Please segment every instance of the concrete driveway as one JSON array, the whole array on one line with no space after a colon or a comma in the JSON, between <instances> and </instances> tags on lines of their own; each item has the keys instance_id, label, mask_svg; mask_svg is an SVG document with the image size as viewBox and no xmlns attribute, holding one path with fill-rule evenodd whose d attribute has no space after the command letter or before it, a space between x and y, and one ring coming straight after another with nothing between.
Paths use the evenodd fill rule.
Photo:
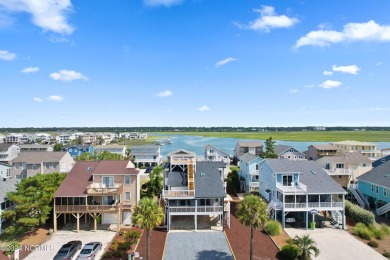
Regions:
<instances>
[{"instance_id":1,"label":"concrete driveway","mask_svg":"<svg viewBox=\"0 0 390 260\"><path fill-rule=\"evenodd\" d=\"M302 236L310 233L310 237L317 243L317 246L320 250L320 255L314 259L322 259L326 260L333 259L342 259L365 260L369 259L372 260L381 259L387 259L372 248L366 244L356 239L346 231L339 229L330 228L310 230L299 229L289 228L284 229L290 237L294 238L295 235Z\"/></svg>"},{"instance_id":2,"label":"concrete driveway","mask_svg":"<svg viewBox=\"0 0 390 260\"><path fill-rule=\"evenodd\" d=\"M163 259L166 260L182 259L205 260L212 260L216 259L233 260L234 258L229 246L224 232L216 231L193 232L179 231L170 231L168 234Z\"/></svg>"},{"instance_id":3,"label":"concrete driveway","mask_svg":"<svg viewBox=\"0 0 390 260\"><path fill-rule=\"evenodd\" d=\"M100 259L102 256L104 251L108 244L113 238L117 232L102 230L95 231L81 231L77 232L69 231L59 231L52 235L52 237L38 248L31 248L32 252L24 259L29 260L48 260L52 259L56 254L62 245L72 240L78 240L82 241L83 246L87 243L96 241L102 243L102 250L99 251L95 259ZM79 252L77 252L73 259L75 259Z\"/></svg>"}]
</instances>

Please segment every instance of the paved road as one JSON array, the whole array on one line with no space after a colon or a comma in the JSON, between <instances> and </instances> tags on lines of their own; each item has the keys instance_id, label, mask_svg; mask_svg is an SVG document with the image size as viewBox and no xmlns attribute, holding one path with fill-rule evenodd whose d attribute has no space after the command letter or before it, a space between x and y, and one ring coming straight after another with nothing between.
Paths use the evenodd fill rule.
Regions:
<instances>
[{"instance_id":1,"label":"paved road","mask_svg":"<svg viewBox=\"0 0 390 260\"><path fill-rule=\"evenodd\" d=\"M83 245L90 242L98 241L102 243L102 250L100 250L95 259L100 259L108 243L112 240L116 233L112 231L99 230L95 232L93 231L81 231L77 232L69 231L59 231L54 234L51 238L38 248L36 249L24 259L29 260L47 260L52 259L56 254L62 245L72 240L81 240ZM74 258L75 259L79 252L77 252Z\"/></svg>"},{"instance_id":2,"label":"paved road","mask_svg":"<svg viewBox=\"0 0 390 260\"><path fill-rule=\"evenodd\" d=\"M164 255L164 260L183 259L193 260L197 259L202 260L215 260L217 259L230 260L234 259L224 233L219 231L203 232L186 232L172 231L168 233Z\"/></svg>"},{"instance_id":3,"label":"paved road","mask_svg":"<svg viewBox=\"0 0 390 260\"><path fill-rule=\"evenodd\" d=\"M317 246L320 250L320 255L314 259L325 260L333 259L354 260L380 260L387 259L369 246L358 240L351 235L346 231L340 229L328 228L322 229L308 230L289 228L284 229L292 239L296 235L300 236L310 234L310 236L317 244Z\"/></svg>"}]
</instances>

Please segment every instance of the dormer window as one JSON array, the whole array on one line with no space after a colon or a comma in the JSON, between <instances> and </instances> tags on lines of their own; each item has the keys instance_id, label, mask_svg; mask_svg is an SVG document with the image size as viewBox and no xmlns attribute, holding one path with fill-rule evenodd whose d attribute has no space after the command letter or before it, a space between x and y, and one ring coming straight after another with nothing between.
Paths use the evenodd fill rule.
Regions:
<instances>
[{"instance_id":1,"label":"dormer window","mask_svg":"<svg viewBox=\"0 0 390 260\"><path fill-rule=\"evenodd\" d=\"M283 176L283 186L292 186L293 178L293 176L291 175L286 175L288 176Z\"/></svg>"}]
</instances>

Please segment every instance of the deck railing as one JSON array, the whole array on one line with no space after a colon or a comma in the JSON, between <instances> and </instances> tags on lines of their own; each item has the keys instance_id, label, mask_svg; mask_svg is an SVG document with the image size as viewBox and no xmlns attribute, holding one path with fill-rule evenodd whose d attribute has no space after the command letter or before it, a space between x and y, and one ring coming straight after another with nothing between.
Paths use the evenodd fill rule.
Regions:
<instances>
[{"instance_id":1,"label":"deck railing","mask_svg":"<svg viewBox=\"0 0 390 260\"><path fill-rule=\"evenodd\" d=\"M163 190L163 197L194 197L195 195L195 191L193 190Z\"/></svg>"},{"instance_id":2,"label":"deck railing","mask_svg":"<svg viewBox=\"0 0 390 260\"><path fill-rule=\"evenodd\" d=\"M197 206L199 207L191 206L187 206L183 207L169 207L169 212L174 213L193 213L197 212L202 213L214 213L223 212L224 208L223 206Z\"/></svg>"},{"instance_id":3,"label":"deck railing","mask_svg":"<svg viewBox=\"0 0 390 260\"><path fill-rule=\"evenodd\" d=\"M351 175L351 171L350 169L334 168L332 169L324 169L327 174L332 175Z\"/></svg>"},{"instance_id":4,"label":"deck railing","mask_svg":"<svg viewBox=\"0 0 390 260\"><path fill-rule=\"evenodd\" d=\"M117 211L118 207L115 205L56 205L55 207L56 213L73 213L82 212L86 213L103 212L113 212Z\"/></svg>"},{"instance_id":5,"label":"deck railing","mask_svg":"<svg viewBox=\"0 0 390 260\"><path fill-rule=\"evenodd\" d=\"M293 184L295 185L291 186L285 186L278 182L276 182L276 188L283 192L284 193L306 193L307 191L307 186L302 183L298 182Z\"/></svg>"},{"instance_id":6,"label":"deck railing","mask_svg":"<svg viewBox=\"0 0 390 260\"><path fill-rule=\"evenodd\" d=\"M87 188L87 194L113 194L113 195L122 193L123 188L123 184L121 183L114 183L114 185L110 187L106 187L101 183L91 183Z\"/></svg>"},{"instance_id":7,"label":"deck railing","mask_svg":"<svg viewBox=\"0 0 390 260\"><path fill-rule=\"evenodd\" d=\"M310 202L308 203L284 203L284 208L287 209L291 209L310 208L342 208L343 204L342 202Z\"/></svg>"}]
</instances>

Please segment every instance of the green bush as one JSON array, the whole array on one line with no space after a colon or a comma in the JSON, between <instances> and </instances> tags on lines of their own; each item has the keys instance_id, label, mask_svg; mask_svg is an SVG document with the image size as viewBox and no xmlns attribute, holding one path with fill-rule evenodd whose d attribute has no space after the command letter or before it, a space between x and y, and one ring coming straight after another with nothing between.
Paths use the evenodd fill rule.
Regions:
<instances>
[{"instance_id":1,"label":"green bush","mask_svg":"<svg viewBox=\"0 0 390 260\"><path fill-rule=\"evenodd\" d=\"M361 222L368 226L375 223L375 217L373 213L364 209L357 205L350 203L352 202L346 201L345 202L345 211L346 215L350 217L355 221L357 222Z\"/></svg>"},{"instance_id":2,"label":"green bush","mask_svg":"<svg viewBox=\"0 0 390 260\"><path fill-rule=\"evenodd\" d=\"M378 244L376 241L370 241L369 240L368 245L374 248L378 248L379 245Z\"/></svg>"},{"instance_id":3,"label":"green bush","mask_svg":"<svg viewBox=\"0 0 390 260\"><path fill-rule=\"evenodd\" d=\"M381 224L380 230L386 235L390 235L390 231L389 227L385 224Z\"/></svg>"},{"instance_id":4,"label":"green bush","mask_svg":"<svg viewBox=\"0 0 390 260\"><path fill-rule=\"evenodd\" d=\"M288 244L284 246L283 246L281 250L278 255L279 260L280 259L287 260L294 260L298 257L299 251L299 249L294 245Z\"/></svg>"},{"instance_id":5,"label":"green bush","mask_svg":"<svg viewBox=\"0 0 390 260\"><path fill-rule=\"evenodd\" d=\"M264 228L267 233L268 234L272 236L276 236L281 234L282 230L282 226L281 225L278 221L272 220L271 220L266 224L265 228Z\"/></svg>"},{"instance_id":6,"label":"green bush","mask_svg":"<svg viewBox=\"0 0 390 260\"><path fill-rule=\"evenodd\" d=\"M369 240L371 239L372 235L371 231L367 228L367 226L362 223L357 223L354 229L354 233L358 236L364 239Z\"/></svg>"},{"instance_id":7,"label":"green bush","mask_svg":"<svg viewBox=\"0 0 390 260\"><path fill-rule=\"evenodd\" d=\"M369 229L372 233L375 238L381 240L385 237L385 233L380 229L379 230L375 224L372 224L368 227Z\"/></svg>"},{"instance_id":8,"label":"green bush","mask_svg":"<svg viewBox=\"0 0 390 260\"><path fill-rule=\"evenodd\" d=\"M384 257L389 258L390 258L390 252L384 252L383 255Z\"/></svg>"}]
</instances>

